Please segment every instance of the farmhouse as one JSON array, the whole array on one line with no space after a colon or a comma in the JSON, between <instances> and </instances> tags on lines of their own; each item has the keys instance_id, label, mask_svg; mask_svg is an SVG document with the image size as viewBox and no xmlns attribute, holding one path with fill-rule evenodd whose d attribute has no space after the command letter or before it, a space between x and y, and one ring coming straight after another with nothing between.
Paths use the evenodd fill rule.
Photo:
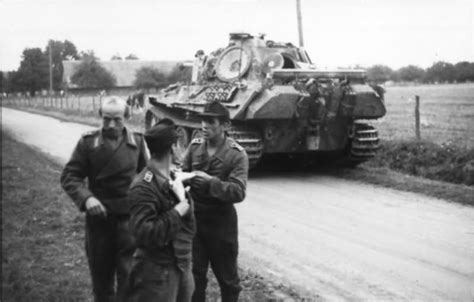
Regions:
<instances>
[{"instance_id":1,"label":"farmhouse","mask_svg":"<svg viewBox=\"0 0 474 302\"><path fill-rule=\"evenodd\" d=\"M104 67L108 71L116 78L116 86L108 92L111 94L121 94L126 95L134 91L133 83L135 79L135 75L138 70L143 67L152 67L157 69L166 75L170 73L181 61L157 61L135 60L119 60L103 61L101 60L97 62ZM62 62L64 70L62 80L68 90L78 93L94 94L98 92L98 89L84 89L79 87L71 82L71 78L81 61L64 61Z\"/></svg>"}]
</instances>

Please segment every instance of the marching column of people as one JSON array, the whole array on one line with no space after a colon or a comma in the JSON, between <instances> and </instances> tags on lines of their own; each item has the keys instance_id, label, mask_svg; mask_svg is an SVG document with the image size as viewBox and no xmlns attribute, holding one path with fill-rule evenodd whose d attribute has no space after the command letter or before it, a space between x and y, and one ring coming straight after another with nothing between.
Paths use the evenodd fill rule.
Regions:
<instances>
[{"instance_id":1,"label":"marching column of people","mask_svg":"<svg viewBox=\"0 0 474 302\"><path fill-rule=\"evenodd\" d=\"M206 301L207 271L211 267L219 283L222 301L237 301L241 290L237 267L238 245L238 229L237 214L233 204L244 200L248 175L248 159L245 150L225 133L230 125L229 111L219 102L207 103L201 116L202 137L194 139L189 146L180 171L176 143L178 137L175 124L170 119L163 119L143 134L131 132L124 124L128 114L126 101L116 97L107 97L102 102L100 112L103 124L101 129L85 134L79 141L61 176L61 183L64 189L82 211L86 212L86 252L91 273L94 301Z\"/></svg>"}]
</instances>

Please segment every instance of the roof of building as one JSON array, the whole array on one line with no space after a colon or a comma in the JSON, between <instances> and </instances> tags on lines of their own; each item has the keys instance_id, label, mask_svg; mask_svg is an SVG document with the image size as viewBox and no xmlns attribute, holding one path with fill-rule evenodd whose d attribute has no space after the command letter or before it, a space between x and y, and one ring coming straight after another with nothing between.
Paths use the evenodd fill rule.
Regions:
<instances>
[{"instance_id":1,"label":"roof of building","mask_svg":"<svg viewBox=\"0 0 474 302\"><path fill-rule=\"evenodd\" d=\"M133 60L118 60L106 61L98 60L99 64L103 66L108 71L116 77L116 87L132 87L135 79L136 71L143 67L152 67L156 68L165 74L169 74L176 65L181 63L181 61L155 61ZM63 75L63 81L70 88L76 87L70 80L75 71L76 67L82 62L79 60L77 61L62 61L64 70Z\"/></svg>"}]
</instances>

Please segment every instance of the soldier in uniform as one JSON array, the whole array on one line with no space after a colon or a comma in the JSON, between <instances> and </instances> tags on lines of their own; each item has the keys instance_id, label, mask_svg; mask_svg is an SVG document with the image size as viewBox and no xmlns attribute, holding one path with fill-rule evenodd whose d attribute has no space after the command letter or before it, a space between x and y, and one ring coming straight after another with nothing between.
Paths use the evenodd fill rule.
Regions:
<instances>
[{"instance_id":1,"label":"soldier in uniform","mask_svg":"<svg viewBox=\"0 0 474 302\"><path fill-rule=\"evenodd\" d=\"M105 97L102 102L99 112L102 118L102 128L88 133L84 134L77 144L70 159L65 166L61 176L61 185L78 207L81 212L86 212L86 250L92 281L94 301L122 301L124 297L126 281L131 262L134 249L134 243L128 225L130 212L127 192L134 176L144 168L149 156L145 142L141 134L133 132L124 126L124 121L130 114L125 100L115 97ZM117 289L114 288L115 278L117 279ZM88 179L88 185L84 182Z\"/></svg>"},{"instance_id":2,"label":"soldier in uniform","mask_svg":"<svg viewBox=\"0 0 474 302\"><path fill-rule=\"evenodd\" d=\"M248 176L248 158L244 149L231 138L226 135L226 131L230 124L229 111L219 102L207 103L204 111L201 115L203 138L195 138L189 146L183 162L183 171L193 171L196 175L191 181L191 195L195 203L195 213L197 224L197 231L193 244L193 272L196 288L193 297L193 301L205 301L205 292L207 285L207 272L210 265L220 285L222 302L237 301L241 288L238 273L237 261L238 249L238 227L237 216L234 204L244 200L246 192L246 184Z\"/></svg>"},{"instance_id":3,"label":"soldier in uniform","mask_svg":"<svg viewBox=\"0 0 474 302\"><path fill-rule=\"evenodd\" d=\"M195 222L192 206L182 184L182 174L172 173L172 162L177 135L174 124L171 120L163 119L145 133L145 138L150 150L151 158L148 165L134 180L129 192L129 197L132 204L131 209L131 228L136 240L137 247L130 276L130 302L162 301L164 302L173 301L187 302L191 301L194 285L191 267L192 247L192 241L195 231Z\"/></svg>"}]
</instances>

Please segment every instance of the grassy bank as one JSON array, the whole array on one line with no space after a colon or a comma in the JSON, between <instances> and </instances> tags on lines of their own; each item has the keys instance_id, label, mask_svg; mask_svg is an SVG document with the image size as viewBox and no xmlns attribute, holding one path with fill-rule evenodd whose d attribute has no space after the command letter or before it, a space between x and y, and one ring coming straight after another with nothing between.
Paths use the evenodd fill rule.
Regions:
<instances>
[{"instance_id":1,"label":"grassy bank","mask_svg":"<svg viewBox=\"0 0 474 302\"><path fill-rule=\"evenodd\" d=\"M35 149L15 141L2 132L2 207L3 242L2 257L2 301L91 301L90 281L84 249L84 218L59 186L59 178L62 167ZM287 287L264 280L257 274L248 270L241 270L243 290L241 301L299 300L298 295ZM219 294L217 282L210 273L209 301L216 301Z\"/></svg>"},{"instance_id":2,"label":"grassy bank","mask_svg":"<svg viewBox=\"0 0 474 302\"><path fill-rule=\"evenodd\" d=\"M381 168L388 168L392 170L433 180L436 180L458 184L474 185L474 147L459 146L452 144L444 144L440 145L427 141L405 140L401 141L382 141L382 146L375 158L370 161L367 165L370 167Z\"/></svg>"}]
</instances>

